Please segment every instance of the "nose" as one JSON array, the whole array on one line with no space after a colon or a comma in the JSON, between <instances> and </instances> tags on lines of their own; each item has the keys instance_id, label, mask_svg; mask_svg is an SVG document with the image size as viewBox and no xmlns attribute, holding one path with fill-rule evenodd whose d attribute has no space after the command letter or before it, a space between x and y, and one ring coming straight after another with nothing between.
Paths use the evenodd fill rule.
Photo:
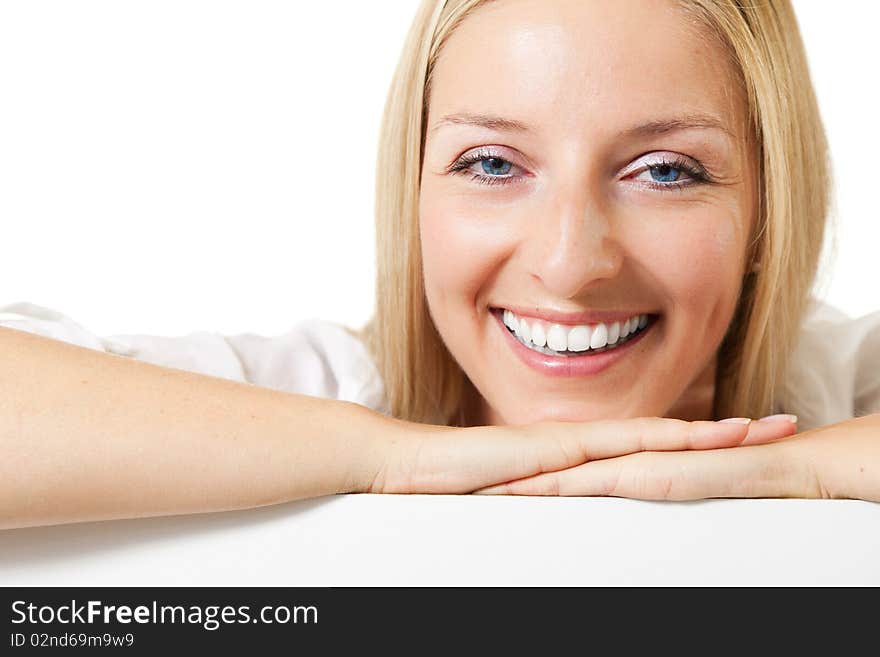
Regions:
<instances>
[{"instance_id":1,"label":"nose","mask_svg":"<svg viewBox=\"0 0 880 657\"><path fill-rule=\"evenodd\" d=\"M623 260L622 250L614 238L612 220L600 194L583 185L583 179L579 183L549 190L547 202L538 210L540 219L533 222L533 229L529 234L530 250L529 265L533 275L539 279L547 291L557 298L568 299L576 297L584 288L599 281L612 279L619 274Z\"/></svg>"}]
</instances>

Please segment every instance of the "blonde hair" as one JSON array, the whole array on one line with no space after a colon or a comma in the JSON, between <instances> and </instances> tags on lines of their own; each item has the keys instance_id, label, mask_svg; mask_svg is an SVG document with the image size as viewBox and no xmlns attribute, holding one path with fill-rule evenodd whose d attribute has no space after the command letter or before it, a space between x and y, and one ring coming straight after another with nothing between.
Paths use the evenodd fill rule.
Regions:
<instances>
[{"instance_id":1,"label":"blonde hair","mask_svg":"<svg viewBox=\"0 0 880 657\"><path fill-rule=\"evenodd\" d=\"M825 136L794 11L788 0L680 0L679 4L725 47L748 104L748 125L754 144L760 203L750 257L754 265L744 277L738 307L718 352L714 415L757 417L779 410L777 396L803 316L818 265L830 195L830 167ZM376 193L377 269L375 314L362 333L383 378L390 415L406 420L439 424L459 424L468 379L444 344L429 315L423 283L418 228L418 202L428 103L434 67L443 45L465 17L479 5L498 0L423 0L412 23L387 97L378 150Z\"/></svg>"}]
</instances>

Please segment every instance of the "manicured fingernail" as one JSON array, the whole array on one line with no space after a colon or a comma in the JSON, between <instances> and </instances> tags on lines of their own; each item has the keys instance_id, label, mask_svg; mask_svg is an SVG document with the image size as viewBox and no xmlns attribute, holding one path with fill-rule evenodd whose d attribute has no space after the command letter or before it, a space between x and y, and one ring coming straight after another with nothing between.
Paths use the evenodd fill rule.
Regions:
<instances>
[{"instance_id":1,"label":"manicured fingernail","mask_svg":"<svg viewBox=\"0 0 880 657\"><path fill-rule=\"evenodd\" d=\"M763 417L757 420L762 422L769 421L786 420L793 423L797 423L798 419L796 415L790 414L775 414L769 416Z\"/></svg>"},{"instance_id":2,"label":"manicured fingernail","mask_svg":"<svg viewBox=\"0 0 880 657\"><path fill-rule=\"evenodd\" d=\"M728 423L749 424L752 420L749 418L737 417L732 418L728 418L720 420L719 422Z\"/></svg>"}]
</instances>

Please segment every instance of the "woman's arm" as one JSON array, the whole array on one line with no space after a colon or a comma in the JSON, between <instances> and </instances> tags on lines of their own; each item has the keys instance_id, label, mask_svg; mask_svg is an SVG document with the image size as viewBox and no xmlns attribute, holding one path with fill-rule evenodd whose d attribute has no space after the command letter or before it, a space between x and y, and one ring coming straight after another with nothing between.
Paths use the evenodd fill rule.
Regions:
<instances>
[{"instance_id":1,"label":"woman's arm","mask_svg":"<svg viewBox=\"0 0 880 657\"><path fill-rule=\"evenodd\" d=\"M6 328L0 327L0 522L2 528L92 520L236 509L353 490L372 478L379 466L375 442L394 428L378 414L356 404L298 395L145 363Z\"/></svg>"}]
</instances>

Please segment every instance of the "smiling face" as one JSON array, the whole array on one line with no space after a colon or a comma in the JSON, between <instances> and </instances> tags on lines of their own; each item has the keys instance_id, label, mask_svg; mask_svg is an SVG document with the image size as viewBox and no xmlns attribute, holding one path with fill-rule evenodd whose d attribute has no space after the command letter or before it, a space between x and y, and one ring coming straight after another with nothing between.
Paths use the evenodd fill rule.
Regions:
<instances>
[{"instance_id":1,"label":"smiling face","mask_svg":"<svg viewBox=\"0 0 880 657\"><path fill-rule=\"evenodd\" d=\"M548 419L573 420L643 416L710 417L715 355L737 304L757 207L755 167L745 125L745 107L722 49L703 35L673 2L628 0L625 4L578 0L503 0L478 7L451 35L437 61L431 88L420 196L419 218L426 296L431 316L444 342L480 394L475 423L516 424Z\"/></svg>"}]
</instances>

